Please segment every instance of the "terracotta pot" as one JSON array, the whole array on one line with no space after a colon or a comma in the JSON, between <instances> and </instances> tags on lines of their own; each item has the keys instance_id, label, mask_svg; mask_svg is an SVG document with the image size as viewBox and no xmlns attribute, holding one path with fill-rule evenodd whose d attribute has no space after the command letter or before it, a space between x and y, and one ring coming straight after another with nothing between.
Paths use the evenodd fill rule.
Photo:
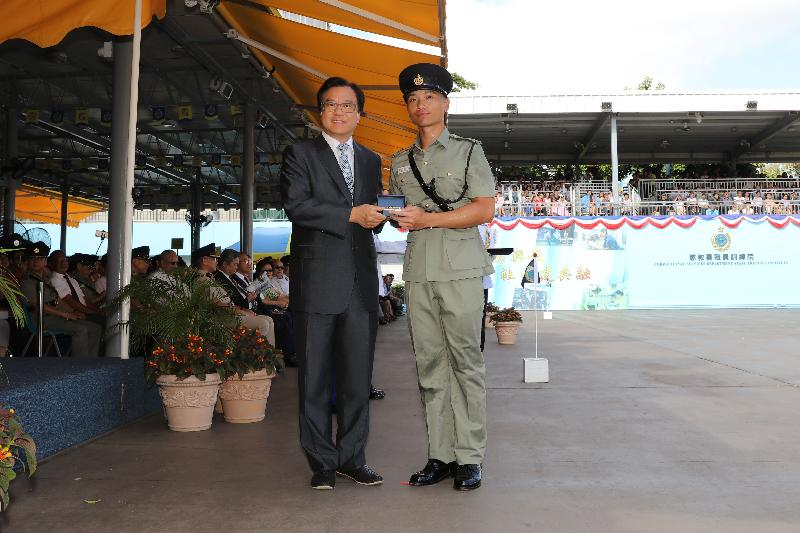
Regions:
<instances>
[{"instance_id":1,"label":"terracotta pot","mask_svg":"<svg viewBox=\"0 0 800 533\"><path fill-rule=\"evenodd\" d=\"M206 375L205 381L201 381L194 375L179 381L175 375L163 375L158 378L157 382L165 414L170 430L183 432L207 430L211 427L214 407L219 392L220 379L218 374L214 373Z\"/></svg>"},{"instance_id":2,"label":"terracotta pot","mask_svg":"<svg viewBox=\"0 0 800 533\"><path fill-rule=\"evenodd\" d=\"M493 328L495 327L494 323L491 319L494 313L487 313L485 319L485 327L488 328Z\"/></svg>"},{"instance_id":3,"label":"terracotta pot","mask_svg":"<svg viewBox=\"0 0 800 533\"><path fill-rule=\"evenodd\" d=\"M249 423L261 421L265 418L265 412L272 379L276 374L268 374L266 370L262 370L252 373L247 373L240 379L238 375L234 375L225 380L221 387L220 392L225 420L232 423Z\"/></svg>"},{"instance_id":4,"label":"terracotta pot","mask_svg":"<svg viewBox=\"0 0 800 533\"><path fill-rule=\"evenodd\" d=\"M518 332L519 322L495 322L495 328L498 340L498 344L507 345L511 345L516 343L517 334Z\"/></svg>"}]
</instances>

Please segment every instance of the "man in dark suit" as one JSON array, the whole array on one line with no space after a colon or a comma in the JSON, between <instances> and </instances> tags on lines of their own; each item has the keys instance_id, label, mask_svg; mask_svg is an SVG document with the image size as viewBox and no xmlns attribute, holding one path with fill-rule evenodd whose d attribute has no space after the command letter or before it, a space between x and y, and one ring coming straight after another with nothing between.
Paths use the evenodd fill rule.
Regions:
<instances>
[{"instance_id":1,"label":"man in dark suit","mask_svg":"<svg viewBox=\"0 0 800 533\"><path fill-rule=\"evenodd\" d=\"M375 250L371 231L385 221L381 208L374 205L381 190L381 162L379 156L351 139L364 107L364 93L358 86L341 78L330 78L323 83L317 95L323 133L317 139L300 141L286 149L280 179L284 208L293 224L291 246L292 268L290 299L294 314L295 347L299 362L300 416L300 439L313 473L311 484L314 489L333 489L337 474L363 485L379 485L383 478L366 465L365 450L369 426L368 405L377 321L378 292ZM329 404L334 372L337 392L337 436L335 444L332 439L332 422Z\"/></svg>"}]
</instances>

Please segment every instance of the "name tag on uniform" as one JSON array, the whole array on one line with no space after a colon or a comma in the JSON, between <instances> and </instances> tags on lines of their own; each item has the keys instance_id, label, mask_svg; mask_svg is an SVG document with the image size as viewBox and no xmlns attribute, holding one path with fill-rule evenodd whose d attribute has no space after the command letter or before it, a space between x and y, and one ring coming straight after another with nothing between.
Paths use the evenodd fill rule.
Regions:
<instances>
[{"instance_id":1,"label":"name tag on uniform","mask_svg":"<svg viewBox=\"0 0 800 533\"><path fill-rule=\"evenodd\" d=\"M412 171L410 165L405 165L407 166L398 167L397 170L397 174L399 174Z\"/></svg>"}]
</instances>

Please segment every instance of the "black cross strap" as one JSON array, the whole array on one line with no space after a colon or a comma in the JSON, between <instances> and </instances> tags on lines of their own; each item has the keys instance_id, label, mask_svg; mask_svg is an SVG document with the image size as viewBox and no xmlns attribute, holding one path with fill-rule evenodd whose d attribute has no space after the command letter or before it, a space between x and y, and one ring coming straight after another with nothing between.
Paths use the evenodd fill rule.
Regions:
<instances>
[{"instance_id":1,"label":"black cross strap","mask_svg":"<svg viewBox=\"0 0 800 533\"><path fill-rule=\"evenodd\" d=\"M452 211L451 204L455 204L464 197L468 188L468 170L471 156L476 144L472 141L469 151L464 172L464 183L460 194L455 200L447 200L443 198L436 192L435 185L435 177L431 180L430 184L426 184L413 157L413 147L409 149L408 156L409 164L416 180L426 195L444 212Z\"/></svg>"}]
</instances>

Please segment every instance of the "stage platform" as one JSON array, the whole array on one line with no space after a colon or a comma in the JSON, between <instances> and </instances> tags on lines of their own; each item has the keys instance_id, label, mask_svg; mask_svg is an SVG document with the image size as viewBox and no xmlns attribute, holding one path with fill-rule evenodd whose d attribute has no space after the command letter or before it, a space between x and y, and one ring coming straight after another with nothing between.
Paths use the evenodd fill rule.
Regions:
<instances>
[{"instance_id":1,"label":"stage platform","mask_svg":"<svg viewBox=\"0 0 800 533\"><path fill-rule=\"evenodd\" d=\"M43 459L69 447L91 439L136 420L142 416L161 410L157 389L150 389L145 385L142 359L123 360L119 359L23 358L7 358L0 360L6 375L0 374L0 403L14 408L27 431L33 436L37 446L37 458Z\"/></svg>"}]
</instances>

